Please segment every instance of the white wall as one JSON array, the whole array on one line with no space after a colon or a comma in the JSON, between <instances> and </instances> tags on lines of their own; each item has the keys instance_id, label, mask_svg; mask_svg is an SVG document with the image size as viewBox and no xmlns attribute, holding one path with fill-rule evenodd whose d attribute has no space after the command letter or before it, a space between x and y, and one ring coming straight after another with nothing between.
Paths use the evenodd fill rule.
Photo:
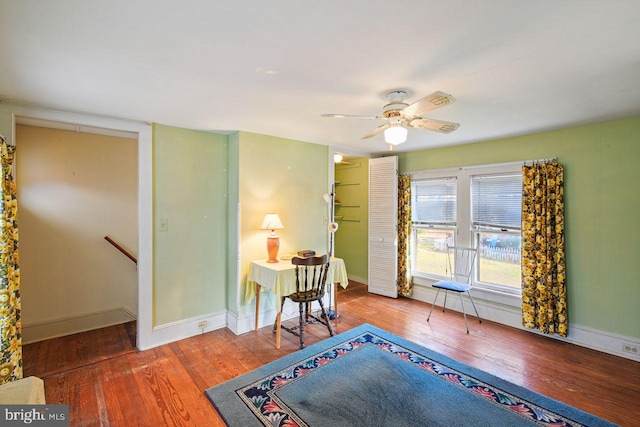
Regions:
<instances>
[{"instance_id":1,"label":"white wall","mask_svg":"<svg viewBox=\"0 0 640 427\"><path fill-rule=\"evenodd\" d=\"M136 257L138 251L137 210L138 151L137 140L30 126L18 125L16 129L16 180L18 189L22 310L24 342L30 342L131 320L137 311L138 278L136 265L105 241L104 236L108 235Z\"/></svg>"}]
</instances>

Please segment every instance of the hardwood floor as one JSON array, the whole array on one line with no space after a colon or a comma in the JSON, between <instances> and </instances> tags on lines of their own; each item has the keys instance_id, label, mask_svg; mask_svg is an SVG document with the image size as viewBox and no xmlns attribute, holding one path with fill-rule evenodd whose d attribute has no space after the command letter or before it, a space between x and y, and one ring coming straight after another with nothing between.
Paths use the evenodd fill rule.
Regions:
<instances>
[{"instance_id":1,"label":"hardwood floor","mask_svg":"<svg viewBox=\"0 0 640 427\"><path fill-rule=\"evenodd\" d=\"M83 367L129 353L137 351L135 339L136 327L135 322L131 322L101 329L94 330L30 344L23 346L23 364L25 376L34 375L44 378L59 373Z\"/></svg>"},{"instance_id":2,"label":"hardwood floor","mask_svg":"<svg viewBox=\"0 0 640 427\"><path fill-rule=\"evenodd\" d=\"M46 399L49 404L64 403L70 405L71 426L159 426L163 425L220 426L224 423L203 393L205 389L235 377L297 350L298 338L283 332L281 350L275 349L275 338L270 327L237 336L225 328L142 352L130 348L130 330L116 327L24 346L24 376L34 375L44 378ZM366 286L351 282L348 289L339 291L341 321L336 332L342 332L366 322L381 328L502 378L624 426L640 426L640 363L569 344L553 339L486 321L479 324L474 316L469 318L470 334L466 335L462 315L452 311L434 311L428 324L426 318L431 305L404 298L394 300L366 293ZM305 331L308 346L327 337L327 332L323 325L310 325Z\"/></svg>"}]
</instances>

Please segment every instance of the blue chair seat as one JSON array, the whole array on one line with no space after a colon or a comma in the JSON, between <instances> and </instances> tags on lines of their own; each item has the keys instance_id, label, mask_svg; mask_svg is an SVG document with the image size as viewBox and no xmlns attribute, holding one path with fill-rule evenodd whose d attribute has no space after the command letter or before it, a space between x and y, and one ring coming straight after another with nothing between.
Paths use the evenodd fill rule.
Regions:
<instances>
[{"instance_id":1,"label":"blue chair seat","mask_svg":"<svg viewBox=\"0 0 640 427\"><path fill-rule=\"evenodd\" d=\"M465 292L471 289L471 285L465 283L453 281L440 281L433 284L432 287L458 292Z\"/></svg>"},{"instance_id":2,"label":"blue chair seat","mask_svg":"<svg viewBox=\"0 0 640 427\"><path fill-rule=\"evenodd\" d=\"M450 276L449 280L438 281L432 285L437 291L433 303L426 320L429 321L439 294L441 290L445 290L444 301L441 311L445 311L447 300L447 295L449 291L458 293L460 297L460 303L465 322L467 335L469 331L464 303L463 293L467 293L468 297L472 303L477 317L480 323L482 322L479 315L472 297L470 293L473 271L473 267L477 253L477 249L463 247L447 246L447 262L446 271Z\"/></svg>"}]
</instances>

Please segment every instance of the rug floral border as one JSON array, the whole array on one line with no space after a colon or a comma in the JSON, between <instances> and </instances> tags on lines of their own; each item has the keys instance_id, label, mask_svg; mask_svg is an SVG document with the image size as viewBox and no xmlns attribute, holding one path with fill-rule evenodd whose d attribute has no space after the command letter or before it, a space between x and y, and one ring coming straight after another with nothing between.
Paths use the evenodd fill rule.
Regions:
<instances>
[{"instance_id":1,"label":"rug floral border","mask_svg":"<svg viewBox=\"0 0 640 427\"><path fill-rule=\"evenodd\" d=\"M491 403L511 411L537 424L551 426L585 426L496 387L445 365L370 332L365 332L324 351L316 354L300 362L295 363L284 369L264 377L259 380L237 390L235 392L259 420L266 426L291 427L303 427L308 425L275 394L278 390L338 359L354 353L365 346L372 345L388 352L405 362L421 368L425 371L456 385L465 391L479 395Z\"/></svg>"}]
</instances>

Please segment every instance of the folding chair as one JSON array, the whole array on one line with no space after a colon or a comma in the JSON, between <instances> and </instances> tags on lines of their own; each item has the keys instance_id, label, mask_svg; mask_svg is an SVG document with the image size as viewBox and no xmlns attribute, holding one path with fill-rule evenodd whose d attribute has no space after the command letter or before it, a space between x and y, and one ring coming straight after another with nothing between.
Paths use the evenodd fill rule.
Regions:
<instances>
[{"instance_id":1,"label":"folding chair","mask_svg":"<svg viewBox=\"0 0 640 427\"><path fill-rule=\"evenodd\" d=\"M448 246L447 251L448 270L450 274L450 280L436 282L432 286L438 289L437 293L428 316L427 321L429 321L431 314L440 291L445 289L445 297L443 307L443 312L445 311L447 295L448 290L459 293L467 332L467 335L469 331L462 293L466 292L470 299L480 324L482 321L477 311L474 301L469 292L472 287L470 283L473 272L473 268L477 253L477 249L471 248Z\"/></svg>"}]
</instances>

